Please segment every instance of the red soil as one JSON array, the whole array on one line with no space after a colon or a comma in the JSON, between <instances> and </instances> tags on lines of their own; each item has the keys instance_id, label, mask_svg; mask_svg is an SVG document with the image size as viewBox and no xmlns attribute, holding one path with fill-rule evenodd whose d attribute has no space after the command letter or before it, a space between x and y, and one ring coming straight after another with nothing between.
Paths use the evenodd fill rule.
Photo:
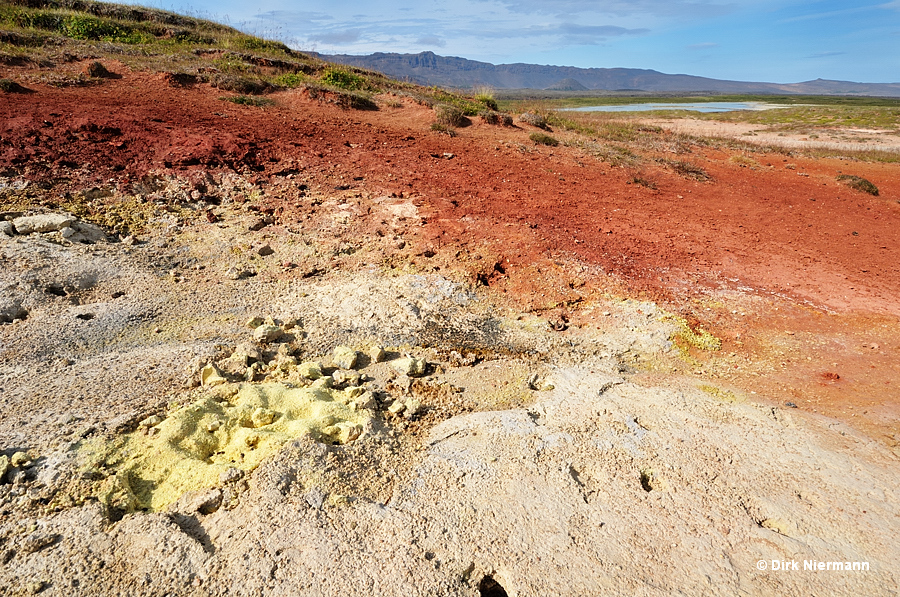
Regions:
<instances>
[{"instance_id":1,"label":"red soil","mask_svg":"<svg viewBox=\"0 0 900 597\"><path fill-rule=\"evenodd\" d=\"M176 89L160 77L112 68L125 76L96 87L59 89L32 85L36 94L0 94L0 167L35 181L86 180L127 190L150 170L188 171L220 168L250 171L263 188L275 176L293 172L321 188L349 185L364 192L412 197L427 222L409 231L419 252L435 257L412 257L445 270L466 269L508 297L512 306L539 311L565 300L572 304L603 292L641 294L695 319L725 339L723 353L779 366L759 377L751 365L731 379L734 385L777 396L795 390L799 406L846 418L848 405L872 411L860 425L896 444L898 437L898 401L900 338L900 169L897 165L753 154L761 168L740 167L729 151L695 147L690 155L660 156L687 161L708 171L712 181L693 182L649 160L640 172L608 165L573 147L537 147L527 139L531 127L506 128L475 123L452 138L429 131L434 112L404 99L403 108L382 107L378 112L347 111L296 92L277 93L275 108L237 106L218 99L222 92L203 86ZM859 175L878 185L880 196L872 197L835 182L839 173ZM787 356L776 354L786 330L811 340L789 346ZM766 296L768 308L754 307L739 297ZM656 190L631 182L635 176L654 182ZM705 307L713 295L726 307Z\"/></svg>"}]
</instances>

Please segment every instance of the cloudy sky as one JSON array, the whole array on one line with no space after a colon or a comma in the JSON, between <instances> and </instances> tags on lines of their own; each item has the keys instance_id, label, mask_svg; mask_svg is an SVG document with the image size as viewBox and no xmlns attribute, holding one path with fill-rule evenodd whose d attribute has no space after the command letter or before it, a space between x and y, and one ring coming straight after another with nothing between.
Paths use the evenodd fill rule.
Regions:
<instances>
[{"instance_id":1,"label":"cloudy sky","mask_svg":"<svg viewBox=\"0 0 900 597\"><path fill-rule=\"evenodd\" d=\"M414 53L429 50L438 54L496 63L518 62L589 67L629 67L744 81L797 82L818 78L868 82L900 82L900 0L824 0L455 0L447 3L430 0L374 0L364 1L260 0L251 4L243 0L145 0L144 5L220 20L250 33L281 40L298 49L330 53L366 54L376 52Z\"/></svg>"}]
</instances>

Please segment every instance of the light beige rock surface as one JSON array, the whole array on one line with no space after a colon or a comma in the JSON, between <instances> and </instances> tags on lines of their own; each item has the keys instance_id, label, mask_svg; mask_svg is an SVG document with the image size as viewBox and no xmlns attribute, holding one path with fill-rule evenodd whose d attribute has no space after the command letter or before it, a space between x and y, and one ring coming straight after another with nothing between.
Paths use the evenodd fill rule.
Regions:
<instances>
[{"instance_id":1,"label":"light beige rock surface","mask_svg":"<svg viewBox=\"0 0 900 597\"><path fill-rule=\"evenodd\" d=\"M488 577L511 595L893 595L900 584L898 454L838 422L801 411L756 404L750 395L728 402L698 388L695 379L671 376L659 384L635 372L672 353L673 323L649 316L655 306L635 301L597 306L617 314L620 327L551 332L539 317L500 315L481 293L436 275L353 272L284 282L272 276L230 280L223 259L243 228L204 230L208 244L191 246L205 267L173 282L158 264L185 257L164 228L137 245L60 246L36 236L1 237L0 299L23 306L25 317L0 326L0 448L6 456L24 450L37 457L0 486L0 588L14 596L40 586L42 595L293 595L476 596ZM322 369L336 346L367 346L377 337L391 360L359 366L360 386L327 393L353 413L371 409L372 417L358 424L332 420L325 435L299 434L250 473L230 467L212 477L212 487L186 494L165 511L128 513L98 504L95 490L105 482L103 449L118 447L127 435L146 433L148 446L166 440L158 428L168 415L210 393L221 400L241 383L236 372L231 382L197 387L198 365L254 361L259 384L270 374L297 388L334 382ZM245 323L258 313L295 313L303 327L283 341L301 364L284 371L266 368L282 356L275 344L243 349L254 333ZM775 572L757 567L775 561L869 562L867 572ZM405 352L430 363L422 378L399 376L393 365ZM204 434L222 433L227 424L206 419L182 435L202 447ZM271 425L282 412L265 403L248 411L247 425ZM476 348L489 357L451 365L439 355ZM446 338L466 338L468 348L435 343L435 328ZM415 414L386 412L395 401ZM65 289L66 297L44 291L47 287Z\"/></svg>"}]
</instances>

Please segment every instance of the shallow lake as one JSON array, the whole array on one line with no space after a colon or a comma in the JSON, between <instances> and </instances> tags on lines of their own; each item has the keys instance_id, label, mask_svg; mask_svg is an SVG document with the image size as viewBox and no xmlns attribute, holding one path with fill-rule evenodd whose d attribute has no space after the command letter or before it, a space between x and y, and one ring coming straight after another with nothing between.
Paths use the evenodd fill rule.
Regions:
<instances>
[{"instance_id":1,"label":"shallow lake","mask_svg":"<svg viewBox=\"0 0 900 597\"><path fill-rule=\"evenodd\" d=\"M760 102L698 102L696 103L640 103L621 105L609 105L587 106L575 108L566 108L562 110L571 111L590 112L594 111L605 112L624 112L666 110L685 110L703 112L724 112L746 110L754 111L789 107L784 105L769 104Z\"/></svg>"}]
</instances>

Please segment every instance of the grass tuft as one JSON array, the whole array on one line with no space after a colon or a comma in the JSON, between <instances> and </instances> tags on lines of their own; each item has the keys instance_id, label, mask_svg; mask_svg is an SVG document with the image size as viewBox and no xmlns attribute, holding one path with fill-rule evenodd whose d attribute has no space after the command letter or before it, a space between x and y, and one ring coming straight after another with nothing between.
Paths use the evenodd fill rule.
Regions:
<instances>
[{"instance_id":1,"label":"grass tuft","mask_svg":"<svg viewBox=\"0 0 900 597\"><path fill-rule=\"evenodd\" d=\"M465 121L465 116L463 110L456 106L448 104L436 104L434 108L437 123L443 125L450 127L459 127L463 125Z\"/></svg>"},{"instance_id":2,"label":"grass tuft","mask_svg":"<svg viewBox=\"0 0 900 597\"><path fill-rule=\"evenodd\" d=\"M551 131L547 118L543 115L533 112L525 112L519 116L519 121L546 130Z\"/></svg>"},{"instance_id":3,"label":"grass tuft","mask_svg":"<svg viewBox=\"0 0 900 597\"><path fill-rule=\"evenodd\" d=\"M866 179L855 175L837 175L837 181L841 182L847 186L856 190L867 193L874 196L878 196L879 192L878 187Z\"/></svg>"},{"instance_id":4,"label":"grass tuft","mask_svg":"<svg viewBox=\"0 0 900 597\"><path fill-rule=\"evenodd\" d=\"M271 106L276 103L271 99L242 95L238 95L236 96L222 96L218 99L241 105L254 106L258 107Z\"/></svg>"},{"instance_id":5,"label":"grass tuft","mask_svg":"<svg viewBox=\"0 0 900 597\"><path fill-rule=\"evenodd\" d=\"M559 141L555 138L547 134L538 132L535 132L530 134L529 138L536 144L550 146L554 147L559 145Z\"/></svg>"}]
</instances>

